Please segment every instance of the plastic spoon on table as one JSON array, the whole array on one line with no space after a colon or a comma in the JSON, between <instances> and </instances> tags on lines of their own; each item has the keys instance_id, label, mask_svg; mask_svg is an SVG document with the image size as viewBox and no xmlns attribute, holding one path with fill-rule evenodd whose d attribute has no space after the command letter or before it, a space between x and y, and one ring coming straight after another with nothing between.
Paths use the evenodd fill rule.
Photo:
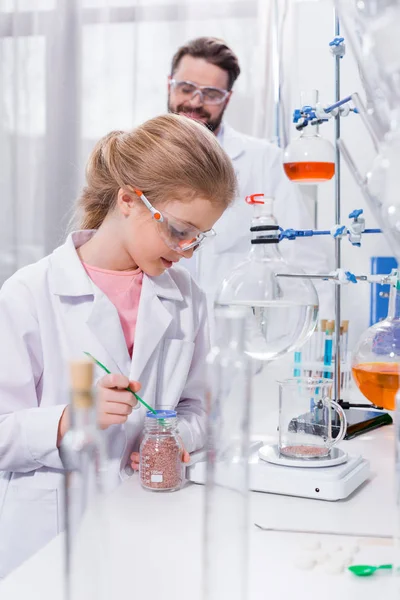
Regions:
<instances>
[{"instance_id":1,"label":"plastic spoon on table","mask_svg":"<svg viewBox=\"0 0 400 600\"><path fill-rule=\"evenodd\" d=\"M373 575L376 571L381 570L389 570L393 569L393 564L384 564L379 566L365 565L355 565L348 567L348 570L357 576L362 577L369 576Z\"/></svg>"}]
</instances>

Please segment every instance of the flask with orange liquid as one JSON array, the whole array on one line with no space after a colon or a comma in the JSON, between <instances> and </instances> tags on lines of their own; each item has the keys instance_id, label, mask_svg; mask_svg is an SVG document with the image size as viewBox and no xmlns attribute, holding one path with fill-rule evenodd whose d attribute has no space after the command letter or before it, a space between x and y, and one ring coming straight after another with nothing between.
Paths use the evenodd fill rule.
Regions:
<instances>
[{"instance_id":1,"label":"flask with orange liquid","mask_svg":"<svg viewBox=\"0 0 400 600\"><path fill-rule=\"evenodd\" d=\"M353 354L352 367L353 376L356 383L363 395L374 404L390 410L394 410L396 394L400 386L400 282L397 271L394 270L391 285L388 315L386 319L372 326L363 334L356 347Z\"/></svg>"},{"instance_id":2,"label":"flask with orange liquid","mask_svg":"<svg viewBox=\"0 0 400 600\"><path fill-rule=\"evenodd\" d=\"M333 145L327 140L319 135L318 130L318 125L312 125L309 121L308 125L303 128L300 136L292 141L286 148L284 152L283 164L284 170L288 178L292 181L301 184L311 184L320 183L332 179L335 173L335 155ZM318 99L318 91L314 89L310 95L301 94L301 107L308 107L315 109Z\"/></svg>"}]
</instances>

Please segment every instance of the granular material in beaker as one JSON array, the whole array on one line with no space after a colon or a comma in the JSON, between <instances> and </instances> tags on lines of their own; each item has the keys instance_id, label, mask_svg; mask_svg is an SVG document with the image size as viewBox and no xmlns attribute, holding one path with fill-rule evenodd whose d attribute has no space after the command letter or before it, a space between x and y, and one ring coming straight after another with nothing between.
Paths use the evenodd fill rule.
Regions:
<instances>
[{"instance_id":1,"label":"granular material in beaker","mask_svg":"<svg viewBox=\"0 0 400 600\"><path fill-rule=\"evenodd\" d=\"M304 458L318 458L325 457L329 454L326 448L322 446L296 445L291 446L287 446L280 449L281 454L289 457Z\"/></svg>"},{"instance_id":2,"label":"granular material in beaker","mask_svg":"<svg viewBox=\"0 0 400 600\"><path fill-rule=\"evenodd\" d=\"M182 483L182 465L181 461L182 455L182 449L175 437L157 438L150 437L143 442L141 449L141 462L140 473L142 485L147 488L156 489L170 490L179 488Z\"/></svg>"}]
</instances>

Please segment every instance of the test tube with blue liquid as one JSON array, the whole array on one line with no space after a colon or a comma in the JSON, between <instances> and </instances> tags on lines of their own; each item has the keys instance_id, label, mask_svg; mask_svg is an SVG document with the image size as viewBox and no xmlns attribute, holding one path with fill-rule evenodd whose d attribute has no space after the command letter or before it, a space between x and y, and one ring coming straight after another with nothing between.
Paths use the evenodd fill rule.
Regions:
<instances>
[{"instance_id":1,"label":"test tube with blue liquid","mask_svg":"<svg viewBox=\"0 0 400 600\"><path fill-rule=\"evenodd\" d=\"M335 325L333 321L328 321L326 328L325 334L324 347L324 355L323 353L324 361L324 367L332 367L333 347L333 334ZM331 369L324 371L324 378L332 378L332 374Z\"/></svg>"}]
</instances>

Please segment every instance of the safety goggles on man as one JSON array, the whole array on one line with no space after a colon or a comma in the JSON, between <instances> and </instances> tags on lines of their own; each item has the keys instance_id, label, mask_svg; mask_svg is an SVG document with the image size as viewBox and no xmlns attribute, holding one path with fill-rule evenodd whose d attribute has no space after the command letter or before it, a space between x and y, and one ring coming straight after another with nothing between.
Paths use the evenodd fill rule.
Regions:
<instances>
[{"instance_id":1,"label":"safety goggles on man","mask_svg":"<svg viewBox=\"0 0 400 600\"><path fill-rule=\"evenodd\" d=\"M221 104L226 99L229 94L228 90L218 88L209 86L201 86L189 81L178 81L173 78L170 82L172 88L176 95L180 97L184 101L192 100L198 93L203 104L216 105Z\"/></svg>"},{"instance_id":2,"label":"safety goggles on man","mask_svg":"<svg viewBox=\"0 0 400 600\"><path fill-rule=\"evenodd\" d=\"M197 247L208 237L212 237L216 235L213 229L203 232L192 225L176 218L164 211L162 213L152 206L142 191L135 189L134 191L151 213L156 221L158 226L160 235L166 245L175 251L181 253Z\"/></svg>"}]
</instances>

